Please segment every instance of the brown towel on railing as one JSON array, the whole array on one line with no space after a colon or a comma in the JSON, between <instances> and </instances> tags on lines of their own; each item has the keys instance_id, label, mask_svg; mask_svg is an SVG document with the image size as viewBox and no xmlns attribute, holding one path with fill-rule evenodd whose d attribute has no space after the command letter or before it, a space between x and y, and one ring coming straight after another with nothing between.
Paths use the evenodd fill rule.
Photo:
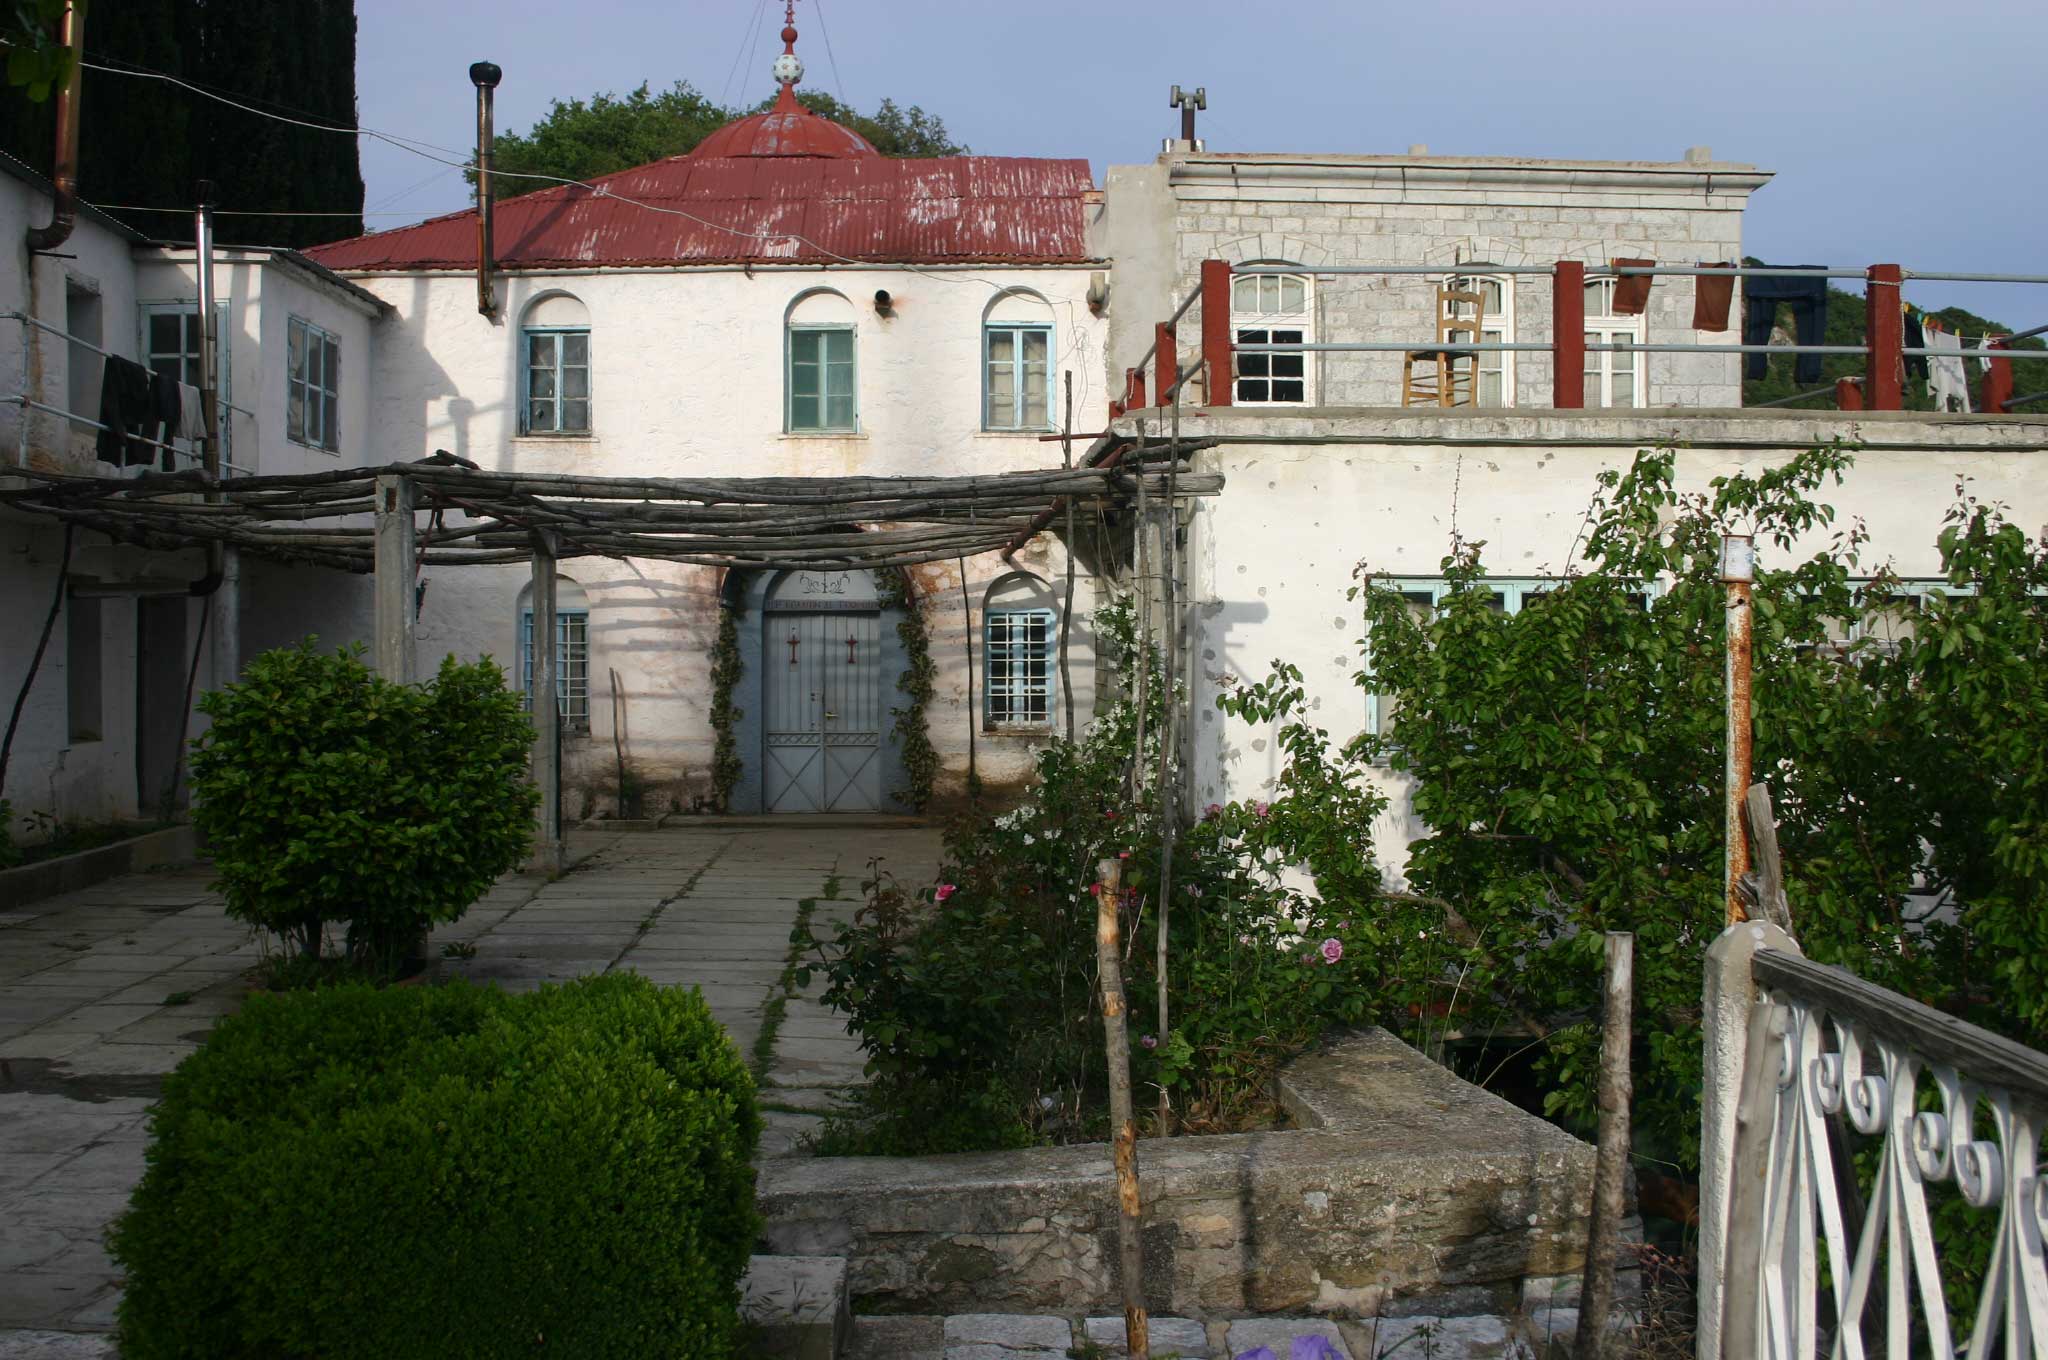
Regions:
<instances>
[{"instance_id":1,"label":"brown towel on railing","mask_svg":"<svg viewBox=\"0 0 2048 1360\"><path fill-rule=\"evenodd\" d=\"M1645 311L1654 275L1618 275L1615 282L1613 305L1615 315L1640 315ZM1611 263L1616 267L1646 268L1655 266L1653 259L1614 258Z\"/></svg>"},{"instance_id":2,"label":"brown towel on railing","mask_svg":"<svg viewBox=\"0 0 2048 1360\"><path fill-rule=\"evenodd\" d=\"M1728 330L1735 279L1733 275L1703 275L1695 277L1695 309L1692 325L1695 330L1721 332ZM1733 268L1734 261L1700 262L1699 268Z\"/></svg>"},{"instance_id":3,"label":"brown towel on railing","mask_svg":"<svg viewBox=\"0 0 2048 1360\"><path fill-rule=\"evenodd\" d=\"M103 428L95 439L98 460L121 466L148 463L156 450L145 441L153 437L157 417L152 373L141 365L119 356L108 356L104 361L101 399L98 419Z\"/></svg>"},{"instance_id":4,"label":"brown towel on railing","mask_svg":"<svg viewBox=\"0 0 2048 1360\"><path fill-rule=\"evenodd\" d=\"M149 450L152 455L157 455L160 468L166 472L176 471L171 440L177 436L181 417L181 401L178 381L161 372L153 372L152 377L152 397L154 416L152 436L160 442L162 448Z\"/></svg>"}]
</instances>

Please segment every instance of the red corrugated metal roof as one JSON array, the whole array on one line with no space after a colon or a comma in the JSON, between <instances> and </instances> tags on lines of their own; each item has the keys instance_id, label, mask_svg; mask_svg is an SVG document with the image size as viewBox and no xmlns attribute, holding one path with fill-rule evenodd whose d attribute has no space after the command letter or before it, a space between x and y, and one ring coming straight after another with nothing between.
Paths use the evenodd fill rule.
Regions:
<instances>
[{"instance_id":1,"label":"red corrugated metal roof","mask_svg":"<svg viewBox=\"0 0 2048 1360\"><path fill-rule=\"evenodd\" d=\"M1069 263L1087 260L1085 197L1094 187L1086 160L970 156L926 159L737 156L720 158L680 156L607 176L587 186L561 186L499 203L494 231L500 267L527 268L733 263L820 263L841 260L880 263L1010 262ZM474 209L419 224L308 249L305 254L334 270L473 269L477 237ZM653 211L618 199L629 198L667 211Z\"/></svg>"},{"instance_id":2,"label":"red corrugated metal roof","mask_svg":"<svg viewBox=\"0 0 2048 1360\"><path fill-rule=\"evenodd\" d=\"M872 157L880 154L865 138L851 128L832 121L806 108L795 97L792 86L784 83L776 104L768 112L735 120L708 136L687 154L695 160L747 156L778 157Z\"/></svg>"}]
</instances>

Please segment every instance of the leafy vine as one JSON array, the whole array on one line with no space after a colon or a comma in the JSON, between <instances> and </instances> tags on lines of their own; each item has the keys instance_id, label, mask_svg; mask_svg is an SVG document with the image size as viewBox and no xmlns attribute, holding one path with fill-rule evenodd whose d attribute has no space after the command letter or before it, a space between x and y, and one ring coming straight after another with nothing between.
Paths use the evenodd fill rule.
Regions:
<instances>
[{"instance_id":1,"label":"leafy vine","mask_svg":"<svg viewBox=\"0 0 2048 1360\"><path fill-rule=\"evenodd\" d=\"M721 812L730 811L731 797L743 771L735 728L742 711L733 702L734 689L744 673L738 642L738 610L727 607L721 609L718 635L712 654L711 676L713 684L711 719L715 734L712 774L714 806Z\"/></svg>"},{"instance_id":2,"label":"leafy vine","mask_svg":"<svg viewBox=\"0 0 2048 1360\"><path fill-rule=\"evenodd\" d=\"M933 695L936 667L930 656L929 640L921 605L913 593L906 573L899 571L878 572L878 590L884 606L898 608L901 614L896 629L906 656L906 665L895 686L908 699L908 703L891 709L907 784L893 793L896 800L921 813L931 800L939 761L929 735L927 708Z\"/></svg>"}]
</instances>

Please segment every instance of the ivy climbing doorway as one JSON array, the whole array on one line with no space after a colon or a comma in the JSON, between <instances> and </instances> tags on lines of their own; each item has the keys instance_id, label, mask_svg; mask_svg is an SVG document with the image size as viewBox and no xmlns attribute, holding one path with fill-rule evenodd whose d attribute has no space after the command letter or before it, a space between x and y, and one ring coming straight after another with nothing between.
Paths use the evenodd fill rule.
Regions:
<instances>
[{"instance_id":1,"label":"ivy climbing doorway","mask_svg":"<svg viewBox=\"0 0 2048 1360\"><path fill-rule=\"evenodd\" d=\"M763 804L769 812L863 812L881 809L881 739L885 709L881 692L880 603L871 573L864 571L793 571L776 579L762 607Z\"/></svg>"}]
</instances>

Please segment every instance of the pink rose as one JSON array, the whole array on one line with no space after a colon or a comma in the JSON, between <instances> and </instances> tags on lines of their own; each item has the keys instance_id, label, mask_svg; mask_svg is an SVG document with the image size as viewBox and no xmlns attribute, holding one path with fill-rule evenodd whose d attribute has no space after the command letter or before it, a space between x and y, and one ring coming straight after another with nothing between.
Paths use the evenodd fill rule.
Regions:
<instances>
[{"instance_id":1,"label":"pink rose","mask_svg":"<svg viewBox=\"0 0 2048 1360\"><path fill-rule=\"evenodd\" d=\"M1143 1047L1148 1050L1152 1050L1158 1047L1158 1040L1156 1036L1148 1034L1141 1037L1140 1042Z\"/></svg>"},{"instance_id":2,"label":"pink rose","mask_svg":"<svg viewBox=\"0 0 2048 1360\"><path fill-rule=\"evenodd\" d=\"M1205 807L1203 816L1205 820L1213 820L1220 816L1223 810L1221 804L1211 803Z\"/></svg>"},{"instance_id":3,"label":"pink rose","mask_svg":"<svg viewBox=\"0 0 2048 1360\"><path fill-rule=\"evenodd\" d=\"M939 884L934 891L934 898L937 903L945 903L957 890L957 886L952 884Z\"/></svg>"},{"instance_id":4,"label":"pink rose","mask_svg":"<svg viewBox=\"0 0 2048 1360\"><path fill-rule=\"evenodd\" d=\"M1103 884L1099 882L1089 884L1088 890L1091 894L1099 896L1103 891Z\"/></svg>"},{"instance_id":5,"label":"pink rose","mask_svg":"<svg viewBox=\"0 0 2048 1360\"><path fill-rule=\"evenodd\" d=\"M1263 819L1268 817L1270 810L1270 803L1261 801L1255 805L1255 813L1257 817Z\"/></svg>"},{"instance_id":6,"label":"pink rose","mask_svg":"<svg viewBox=\"0 0 2048 1360\"><path fill-rule=\"evenodd\" d=\"M1118 857L1120 860L1129 859L1132 853L1129 850L1118 851Z\"/></svg>"},{"instance_id":7,"label":"pink rose","mask_svg":"<svg viewBox=\"0 0 2048 1360\"><path fill-rule=\"evenodd\" d=\"M1333 937L1323 941L1320 947L1320 952L1325 963L1334 964L1342 959L1344 951L1341 941Z\"/></svg>"}]
</instances>

